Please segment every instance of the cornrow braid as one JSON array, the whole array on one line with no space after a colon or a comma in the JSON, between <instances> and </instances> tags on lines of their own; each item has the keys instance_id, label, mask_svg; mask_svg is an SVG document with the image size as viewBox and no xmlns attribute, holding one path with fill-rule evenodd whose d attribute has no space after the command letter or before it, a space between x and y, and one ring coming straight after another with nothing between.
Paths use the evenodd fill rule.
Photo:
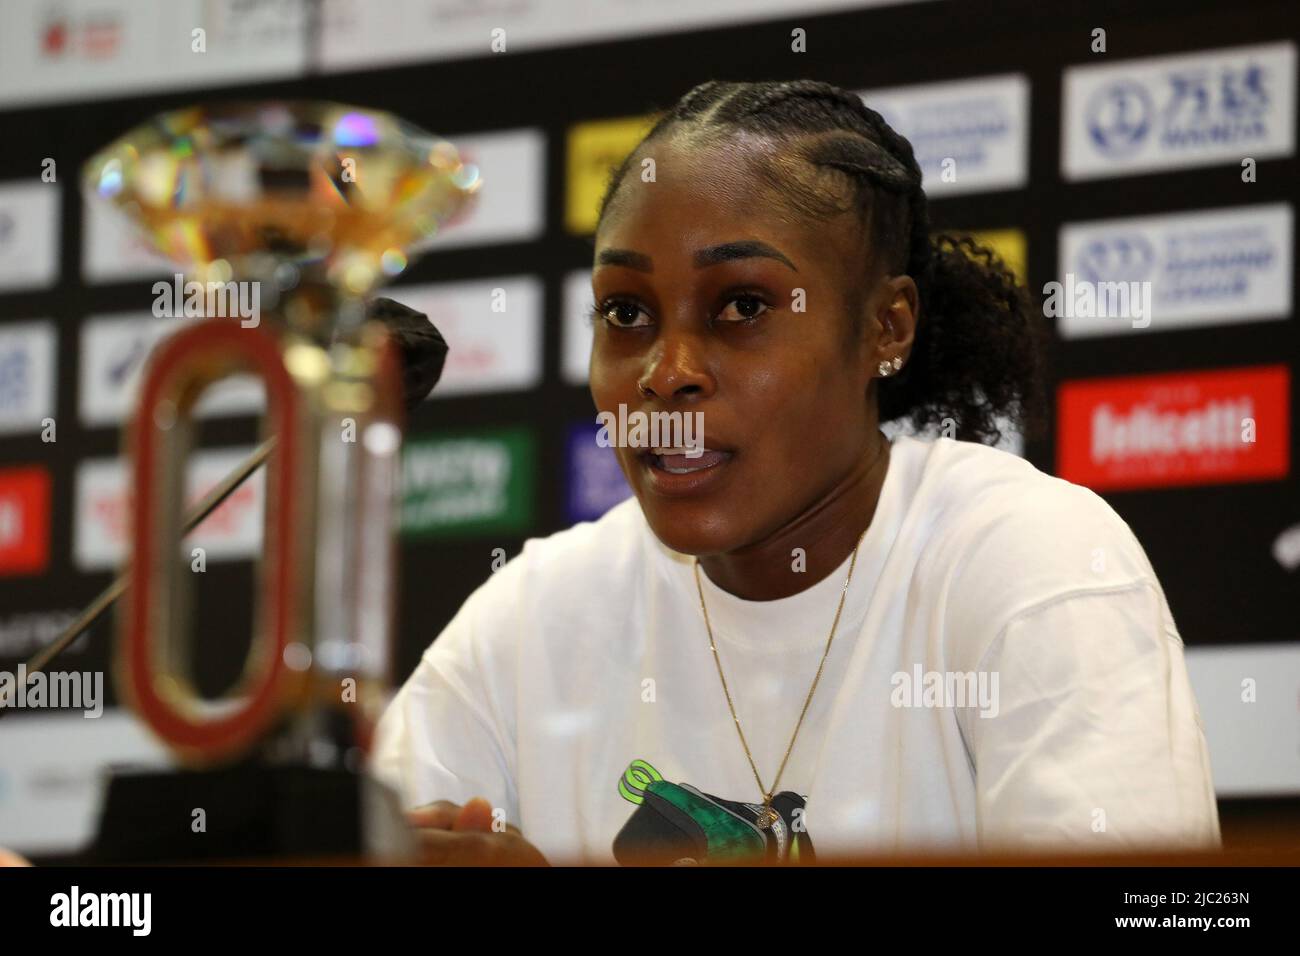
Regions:
<instances>
[{"instance_id":1,"label":"cornrow braid","mask_svg":"<svg viewBox=\"0 0 1300 956\"><path fill-rule=\"evenodd\" d=\"M793 157L817 171L830 170L851 185L851 210L869 238L874 272L911 275L919 290L920 312L913 348L907 364L898 375L877 380L880 420L906 419L919 431L935 426L962 439L994 443L1003 437L1000 419L1033 436L1042 429L1042 326L1013 274L992 251L968 238L932 234L928 204L912 145L854 93L820 81L738 82L713 80L697 85L664 114L612 175L598 214L602 221L637 153L648 143L681 131L719 140L740 131L791 143ZM843 190L814 186L788 174L788 167L760 162L757 172L795 211L819 221L846 211L839 198ZM865 271L848 298L855 316L871 276Z\"/></svg>"}]
</instances>

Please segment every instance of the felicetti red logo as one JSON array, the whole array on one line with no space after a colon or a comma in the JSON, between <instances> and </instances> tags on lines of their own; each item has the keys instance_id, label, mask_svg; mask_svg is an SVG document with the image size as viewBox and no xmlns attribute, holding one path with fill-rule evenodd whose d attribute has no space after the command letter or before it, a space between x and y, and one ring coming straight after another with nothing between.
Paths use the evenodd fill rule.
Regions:
<instances>
[{"instance_id":1,"label":"felicetti red logo","mask_svg":"<svg viewBox=\"0 0 1300 956\"><path fill-rule=\"evenodd\" d=\"M1062 383L1058 391L1057 474L1064 479L1096 489L1120 489L1278 479L1289 475L1289 410L1290 370L1286 364L1221 370L1100 379Z\"/></svg>"},{"instance_id":2,"label":"felicetti red logo","mask_svg":"<svg viewBox=\"0 0 1300 956\"><path fill-rule=\"evenodd\" d=\"M0 576L42 573L48 565L49 541L50 475L43 467L0 469Z\"/></svg>"}]
</instances>

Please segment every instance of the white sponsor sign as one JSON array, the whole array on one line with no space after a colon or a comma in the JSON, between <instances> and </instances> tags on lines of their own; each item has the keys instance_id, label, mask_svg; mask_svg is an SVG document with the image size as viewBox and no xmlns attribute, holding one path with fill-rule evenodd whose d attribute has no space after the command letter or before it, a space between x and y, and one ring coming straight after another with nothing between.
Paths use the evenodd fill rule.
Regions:
<instances>
[{"instance_id":1,"label":"white sponsor sign","mask_svg":"<svg viewBox=\"0 0 1300 956\"><path fill-rule=\"evenodd\" d=\"M58 277L59 263L60 186L35 179L33 181L0 185L0 290L39 289L53 285Z\"/></svg>"},{"instance_id":2,"label":"white sponsor sign","mask_svg":"<svg viewBox=\"0 0 1300 956\"><path fill-rule=\"evenodd\" d=\"M575 385L587 385L589 378L589 366L593 340L594 329L587 310L594 307L593 301L590 269L583 269L569 273L564 280L562 306L561 376L565 383Z\"/></svg>"},{"instance_id":3,"label":"white sponsor sign","mask_svg":"<svg viewBox=\"0 0 1300 956\"><path fill-rule=\"evenodd\" d=\"M1289 204L1281 203L1227 209L1067 224L1060 230L1058 280L1064 284L1068 275L1080 283L1150 283L1152 296L1149 320L1144 326L1119 318L1063 312L1057 328L1064 338L1131 333L1142 328L1151 331L1289 317L1292 308L1293 210Z\"/></svg>"},{"instance_id":4,"label":"white sponsor sign","mask_svg":"<svg viewBox=\"0 0 1300 956\"><path fill-rule=\"evenodd\" d=\"M0 434L11 434L41 430L42 420L55 415L56 331L49 321L0 325Z\"/></svg>"},{"instance_id":5,"label":"white sponsor sign","mask_svg":"<svg viewBox=\"0 0 1300 956\"><path fill-rule=\"evenodd\" d=\"M1288 42L1068 68L1064 74L1062 163L1065 179L1076 180L1221 163L1236 165L1248 156L1257 160L1293 154L1295 142L1296 46Z\"/></svg>"},{"instance_id":6,"label":"white sponsor sign","mask_svg":"<svg viewBox=\"0 0 1300 956\"><path fill-rule=\"evenodd\" d=\"M1029 80L1019 73L975 79L864 91L859 94L867 105L881 114L888 124L911 142L923 176L923 186L928 195L934 196L1022 187L1028 179Z\"/></svg>"},{"instance_id":7,"label":"white sponsor sign","mask_svg":"<svg viewBox=\"0 0 1300 956\"><path fill-rule=\"evenodd\" d=\"M897 4L916 0L802 0L796 5L790 0L659 0L650 4L633 0L388 0L324 0L321 61L327 70L343 70L381 63L440 60L464 56L488 56L504 48L504 52L661 33L787 17L797 11L801 15Z\"/></svg>"},{"instance_id":8,"label":"white sponsor sign","mask_svg":"<svg viewBox=\"0 0 1300 956\"><path fill-rule=\"evenodd\" d=\"M176 273L176 265L147 245L123 214L97 199L88 196L83 203L82 273L87 282L102 282L123 281L146 278L170 278Z\"/></svg>"},{"instance_id":9,"label":"white sponsor sign","mask_svg":"<svg viewBox=\"0 0 1300 956\"><path fill-rule=\"evenodd\" d=\"M1300 792L1300 715L1295 704L1300 697L1300 645L1281 644L1273 645L1186 647L1185 657L1209 749L1216 793L1221 796L1248 796Z\"/></svg>"},{"instance_id":10,"label":"white sponsor sign","mask_svg":"<svg viewBox=\"0 0 1300 956\"><path fill-rule=\"evenodd\" d=\"M463 162L477 166L484 184L468 217L420 246L421 250L463 247L490 243L531 241L541 236L544 230L545 200L545 136L542 130L530 128L496 133L448 137L458 150Z\"/></svg>"},{"instance_id":11,"label":"white sponsor sign","mask_svg":"<svg viewBox=\"0 0 1300 956\"><path fill-rule=\"evenodd\" d=\"M75 480L74 564L81 570L90 571L117 568L126 557L130 532L129 473L124 459L94 459L81 462ZM208 561L234 560L255 557L261 550L265 489L265 471L259 470L235 491L184 540L185 556L194 548L203 548ZM192 505L247 458L252 448L202 450L192 454L187 469L186 507Z\"/></svg>"},{"instance_id":12,"label":"white sponsor sign","mask_svg":"<svg viewBox=\"0 0 1300 956\"><path fill-rule=\"evenodd\" d=\"M449 351L441 380L430 396L436 399L460 394L527 390L536 387L542 379L542 326L543 284L538 277L525 275L467 282L393 287L386 293L403 304L426 314L447 340Z\"/></svg>"},{"instance_id":13,"label":"white sponsor sign","mask_svg":"<svg viewBox=\"0 0 1300 956\"><path fill-rule=\"evenodd\" d=\"M0 31L0 106L67 100L98 98L156 90L172 90L295 76L305 71L307 41L306 0L58 0L4 0L4 29Z\"/></svg>"},{"instance_id":14,"label":"white sponsor sign","mask_svg":"<svg viewBox=\"0 0 1300 956\"><path fill-rule=\"evenodd\" d=\"M71 853L84 849L95 837L110 768L159 769L174 765L171 756L147 727L128 711L111 709L95 720L86 720L79 714L25 714L7 717L1 730L5 757L0 763L0 845L22 854Z\"/></svg>"},{"instance_id":15,"label":"white sponsor sign","mask_svg":"<svg viewBox=\"0 0 1300 956\"><path fill-rule=\"evenodd\" d=\"M133 414L146 358L162 339L196 320L187 318L155 318L150 312L90 317L82 326L79 398L79 414L82 422L89 426L118 425ZM260 381L251 375L239 375L212 385L195 408L195 416L200 418L226 415L259 414L265 409L265 391Z\"/></svg>"}]
</instances>

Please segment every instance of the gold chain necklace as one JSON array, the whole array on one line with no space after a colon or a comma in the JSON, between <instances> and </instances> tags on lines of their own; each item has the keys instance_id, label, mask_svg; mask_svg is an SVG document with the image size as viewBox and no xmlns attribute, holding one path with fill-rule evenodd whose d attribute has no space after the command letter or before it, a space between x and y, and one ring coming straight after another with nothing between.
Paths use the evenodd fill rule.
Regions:
<instances>
[{"instance_id":1,"label":"gold chain necklace","mask_svg":"<svg viewBox=\"0 0 1300 956\"><path fill-rule=\"evenodd\" d=\"M704 599L699 569L700 565L697 557L694 563L694 571L700 602L719 676L738 734L763 798L763 810L759 815L758 825L763 829L769 828L781 818L772 806L774 793L790 756L796 739L818 683L836 632L852 577L858 551L865 534L864 530L853 550L847 577L842 590L834 620L818 669L786 752L770 791L764 787L747 743L724 676Z\"/></svg>"}]
</instances>

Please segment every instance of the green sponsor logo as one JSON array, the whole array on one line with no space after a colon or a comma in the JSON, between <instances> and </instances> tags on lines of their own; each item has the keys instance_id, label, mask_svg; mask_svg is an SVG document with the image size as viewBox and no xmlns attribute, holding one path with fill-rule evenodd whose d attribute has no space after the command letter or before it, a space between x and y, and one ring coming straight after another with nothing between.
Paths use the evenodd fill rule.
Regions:
<instances>
[{"instance_id":1,"label":"green sponsor logo","mask_svg":"<svg viewBox=\"0 0 1300 956\"><path fill-rule=\"evenodd\" d=\"M434 438L409 440L404 444L401 532L404 537L423 538L526 531L531 527L533 516L532 484L536 455L534 436L527 429L501 429Z\"/></svg>"}]
</instances>

